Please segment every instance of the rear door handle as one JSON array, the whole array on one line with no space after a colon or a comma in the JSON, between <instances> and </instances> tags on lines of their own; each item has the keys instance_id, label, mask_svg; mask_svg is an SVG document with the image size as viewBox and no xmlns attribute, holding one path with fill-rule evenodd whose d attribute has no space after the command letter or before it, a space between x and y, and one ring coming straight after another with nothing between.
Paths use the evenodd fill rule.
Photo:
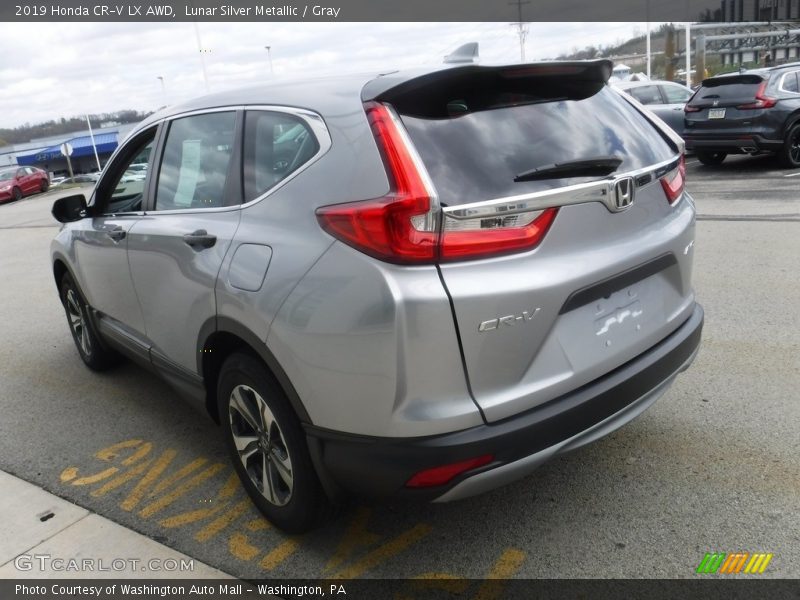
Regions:
<instances>
[{"instance_id":1,"label":"rear door handle","mask_svg":"<svg viewBox=\"0 0 800 600\"><path fill-rule=\"evenodd\" d=\"M122 240L126 237L126 230L123 228L118 226L106 232L107 234L113 241L118 242Z\"/></svg>"},{"instance_id":2,"label":"rear door handle","mask_svg":"<svg viewBox=\"0 0 800 600\"><path fill-rule=\"evenodd\" d=\"M191 247L195 249L205 248L209 248L214 246L217 240L216 236L208 233L205 229L199 229L191 233L183 235L184 242Z\"/></svg>"}]
</instances>

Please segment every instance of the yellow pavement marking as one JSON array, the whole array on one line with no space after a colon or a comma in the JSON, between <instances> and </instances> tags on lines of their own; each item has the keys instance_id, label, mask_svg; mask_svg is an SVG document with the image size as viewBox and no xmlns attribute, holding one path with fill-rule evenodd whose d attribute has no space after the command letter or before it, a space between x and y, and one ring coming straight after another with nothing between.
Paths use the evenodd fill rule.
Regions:
<instances>
[{"instance_id":1,"label":"yellow pavement marking","mask_svg":"<svg viewBox=\"0 0 800 600\"><path fill-rule=\"evenodd\" d=\"M160 523L163 527L171 528L178 527L206 519L219 513L229 506L231 499L240 488L237 474L233 472L221 489L214 500L210 502L210 506L206 508L197 509L189 511L163 519Z\"/></svg>"},{"instance_id":2,"label":"yellow pavement marking","mask_svg":"<svg viewBox=\"0 0 800 600\"><path fill-rule=\"evenodd\" d=\"M352 521L340 542L336 550L324 568L323 572L333 571L345 562L357 547L374 545L379 541L380 536L366 530L367 524L371 515L371 511L365 507L359 507Z\"/></svg>"},{"instance_id":3,"label":"yellow pavement marking","mask_svg":"<svg viewBox=\"0 0 800 600\"><path fill-rule=\"evenodd\" d=\"M161 475L178 453L172 449L167 449L158 457L152 467L145 476L144 476L120 505L123 510L130 511L141 501L147 491Z\"/></svg>"},{"instance_id":4,"label":"yellow pavement marking","mask_svg":"<svg viewBox=\"0 0 800 600\"><path fill-rule=\"evenodd\" d=\"M393 539L365 556L353 564L332 576L335 579L349 579L356 578L373 568L398 554L427 535L431 529L430 525L423 524L419 524L411 529L401 534Z\"/></svg>"},{"instance_id":5,"label":"yellow pavement marking","mask_svg":"<svg viewBox=\"0 0 800 600\"><path fill-rule=\"evenodd\" d=\"M71 481L71 485L79 486L92 484L103 480L117 473L119 469L116 467L110 467L96 474L75 479L78 473L77 467L69 467L63 471L60 477L62 482L66 482Z\"/></svg>"},{"instance_id":6,"label":"yellow pavement marking","mask_svg":"<svg viewBox=\"0 0 800 600\"><path fill-rule=\"evenodd\" d=\"M503 580L511 578L519 569L527 556L523 551L513 548L507 548L495 563L475 596L475 600L493 600L501 597L504 584Z\"/></svg>"},{"instance_id":7,"label":"yellow pavement marking","mask_svg":"<svg viewBox=\"0 0 800 600\"><path fill-rule=\"evenodd\" d=\"M107 482L102 486L92 491L90 496L99 497L121 486L143 472L148 468L152 461L146 461L124 472Z\"/></svg>"},{"instance_id":8,"label":"yellow pavement marking","mask_svg":"<svg viewBox=\"0 0 800 600\"><path fill-rule=\"evenodd\" d=\"M225 467L218 463L209 467L174 489L171 493L161 497L144 507L138 514L144 518L148 518L170 505L182 496L208 479L212 477Z\"/></svg>"},{"instance_id":9,"label":"yellow pavement marking","mask_svg":"<svg viewBox=\"0 0 800 600\"><path fill-rule=\"evenodd\" d=\"M207 463L209 459L203 458L198 458L183 467L175 473L158 483L149 495L149 497L154 497L171 486L178 481L184 478L198 469Z\"/></svg>"},{"instance_id":10,"label":"yellow pavement marking","mask_svg":"<svg viewBox=\"0 0 800 600\"><path fill-rule=\"evenodd\" d=\"M238 532L231 535L229 539L228 546L230 553L234 556L244 561L249 561L256 557L261 551L259 548L249 543L247 536Z\"/></svg>"},{"instance_id":11,"label":"yellow pavement marking","mask_svg":"<svg viewBox=\"0 0 800 600\"><path fill-rule=\"evenodd\" d=\"M201 542L205 542L212 538L246 512L252 508L252 503L249 498L245 498L236 504L230 509L221 515L204 527L194 536L196 541Z\"/></svg>"},{"instance_id":12,"label":"yellow pavement marking","mask_svg":"<svg viewBox=\"0 0 800 600\"><path fill-rule=\"evenodd\" d=\"M261 560L260 565L263 568L267 570L272 570L278 566L293 554L300 547L300 541L295 538L288 538L270 552Z\"/></svg>"}]
</instances>

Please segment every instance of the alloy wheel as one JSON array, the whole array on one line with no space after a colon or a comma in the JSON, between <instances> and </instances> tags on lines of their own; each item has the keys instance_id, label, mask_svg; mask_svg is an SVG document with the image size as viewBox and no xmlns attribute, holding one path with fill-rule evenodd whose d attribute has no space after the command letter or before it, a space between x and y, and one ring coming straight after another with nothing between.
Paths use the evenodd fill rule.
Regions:
<instances>
[{"instance_id":1,"label":"alloy wheel","mask_svg":"<svg viewBox=\"0 0 800 600\"><path fill-rule=\"evenodd\" d=\"M237 385L231 393L229 401L229 417L232 437L239 457L252 482L267 501L276 506L284 506L289 502L292 496L294 480L292 462L283 432L266 402L258 392L246 385Z\"/></svg>"},{"instance_id":2,"label":"alloy wheel","mask_svg":"<svg viewBox=\"0 0 800 600\"><path fill-rule=\"evenodd\" d=\"M800 128L798 128L792 138L790 142L790 148L789 152L792 163L796 164L800 164Z\"/></svg>"},{"instance_id":3,"label":"alloy wheel","mask_svg":"<svg viewBox=\"0 0 800 600\"><path fill-rule=\"evenodd\" d=\"M84 311L79 301L76 293L73 289L69 289L66 294L66 305L70 326L76 339L85 355L91 354L91 344Z\"/></svg>"}]
</instances>

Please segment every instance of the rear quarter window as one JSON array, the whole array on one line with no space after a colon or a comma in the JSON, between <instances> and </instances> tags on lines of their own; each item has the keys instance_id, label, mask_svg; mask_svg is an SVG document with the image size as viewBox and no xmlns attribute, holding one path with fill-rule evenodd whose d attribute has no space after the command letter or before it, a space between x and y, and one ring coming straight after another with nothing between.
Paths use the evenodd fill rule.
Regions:
<instances>
[{"instance_id":1,"label":"rear quarter window","mask_svg":"<svg viewBox=\"0 0 800 600\"><path fill-rule=\"evenodd\" d=\"M410 136L429 172L443 204L450 206L533 192L588 181L597 178L577 177L518 182L513 181L517 175L532 169L558 163L605 156L619 157L622 161L616 172L635 170L668 160L676 153L662 135L643 115L616 92L605 86L592 96L578 100L556 100L469 112L469 106L447 118L426 118L401 115Z\"/></svg>"}]
</instances>

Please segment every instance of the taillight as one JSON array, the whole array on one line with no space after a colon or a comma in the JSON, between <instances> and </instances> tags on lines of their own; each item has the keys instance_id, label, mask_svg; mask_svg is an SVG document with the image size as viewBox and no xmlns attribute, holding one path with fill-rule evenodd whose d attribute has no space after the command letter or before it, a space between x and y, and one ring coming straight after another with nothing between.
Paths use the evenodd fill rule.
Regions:
<instances>
[{"instance_id":1,"label":"taillight","mask_svg":"<svg viewBox=\"0 0 800 600\"><path fill-rule=\"evenodd\" d=\"M755 102L745 104L736 106L739 109L754 109L771 108L777 103L777 99L771 97L765 96L767 82L763 81L759 86L755 96Z\"/></svg>"},{"instance_id":2,"label":"taillight","mask_svg":"<svg viewBox=\"0 0 800 600\"><path fill-rule=\"evenodd\" d=\"M421 471L412 476L405 485L406 487L417 488L432 487L446 484L459 475L466 472L480 467L490 463L495 458L491 455L485 455L459 462L432 468Z\"/></svg>"},{"instance_id":3,"label":"taillight","mask_svg":"<svg viewBox=\"0 0 800 600\"><path fill-rule=\"evenodd\" d=\"M686 113L690 113L697 112L701 111L701 108L691 106L687 103L684 107L684 112Z\"/></svg>"},{"instance_id":4,"label":"taillight","mask_svg":"<svg viewBox=\"0 0 800 600\"><path fill-rule=\"evenodd\" d=\"M674 204L681 196L684 190L685 184L685 174L686 168L684 155L681 153L678 166L661 178L660 182L670 204Z\"/></svg>"},{"instance_id":5,"label":"taillight","mask_svg":"<svg viewBox=\"0 0 800 600\"><path fill-rule=\"evenodd\" d=\"M389 194L380 198L323 207L317 210L318 220L327 232L368 255L390 262L408 264L435 262L438 232L437 215L431 211L433 193L428 183L422 179L420 168L415 164L419 159L414 155L397 119L387 107L379 104L369 104L366 108L367 116L387 170L391 188Z\"/></svg>"},{"instance_id":6,"label":"taillight","mask_svg":"<svg viewBox=\"0 0 800 600\"><path fill-rule=\"evenodd\" d=\"M388 106L370 102L365 106L368 119L380 151L390 182L390 193L380 198L322 207L316 213L321 226L334 237L371 256L389 262L401 264L428 264L443 261L476 259L532 249L542 240L557 212L555 208L512 215L499 213L490 217L455 219L442 215L433 186L399 119Z\"/></svg>"}]
</instances>

